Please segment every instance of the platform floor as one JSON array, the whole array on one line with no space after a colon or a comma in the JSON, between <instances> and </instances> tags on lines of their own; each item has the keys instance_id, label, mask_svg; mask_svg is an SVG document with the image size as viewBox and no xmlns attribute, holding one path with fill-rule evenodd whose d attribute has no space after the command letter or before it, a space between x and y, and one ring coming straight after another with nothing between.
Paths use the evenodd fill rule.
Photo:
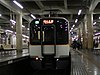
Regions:
<instances>
[{"instance_id":1,"label":"platform floor","mask_svg":"<svg viewBox=\"0 0 100 75\"><path fill-rule=\"evenodd\" d=\"M72 57L71 61L72 59L71 64L72 64L71 71L71 75L88 75L84 65L83 60L82 60L80 55L74 51L71 51L71 56L72 54L71 58Z\"/></svg>"},{"instance_id":2,"label":"platform floor","mask_svg":"<svg viewBox=\"0 0 100 75\"><path fill-rule=\"evenodd\" d=\"M99 54L95 54L95 52L94 51L84 50L75 50L71 49L71 75L100 75L100 55ZM4 62L5 61L14 59L25 55L25 54L29 54L25 52L21 55L20 56L16 55L16 52L11 52L13 53L9 52L5 54L3 54L1 55L0 53L0 62ZM52 70L54 71L50 70L47 70L49 71L34 71L32 75L66 75L68 74L64 73L66 71L59 71L61 70L56 71Z\"/></svg>"},{"instance_id":3,"label":"platform floor","mask_svg":"<svg viewBox=\"0 0 100 75\"><path fill-rule=\"evenodd\" d=\"M92 51L84 50L79 50L81 51L77 50L71 50L72 56L72 68L71 75L100 75L100 61L99 63L100 59L98 58L100 58L99 54L98 56L93 53Z\"/></svg>"}]
</instances>

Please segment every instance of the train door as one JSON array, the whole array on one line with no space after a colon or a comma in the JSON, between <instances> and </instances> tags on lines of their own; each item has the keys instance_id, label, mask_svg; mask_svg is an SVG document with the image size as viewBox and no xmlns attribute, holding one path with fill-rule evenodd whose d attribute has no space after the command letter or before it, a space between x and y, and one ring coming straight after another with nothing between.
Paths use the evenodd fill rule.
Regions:
<instances>
[{"instance_id":1,"label":"train door","mask_svg":"<svg viewBox=\"0 0 100 75\"><path fill-rule=\"evenodd\" d=\"M56 29L54 25L43 25L41 28L41 50L43 58L43 65L44 63L43 67L48 68L54 68L55 66L55 61L54 57L56 54Z\"/></svg>"}]
</instances>

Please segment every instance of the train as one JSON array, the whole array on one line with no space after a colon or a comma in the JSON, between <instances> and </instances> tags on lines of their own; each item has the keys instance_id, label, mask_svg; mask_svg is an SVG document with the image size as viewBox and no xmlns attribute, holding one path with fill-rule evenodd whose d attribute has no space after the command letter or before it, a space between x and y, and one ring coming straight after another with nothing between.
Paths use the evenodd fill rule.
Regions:
<instances>
[{"instance_id":1,"label":"train","mask_svg":"<svg viewBox=\"0 0 100 75\"><path fill-rule=\"evenodd\" d=\"M29 52L31 60L31 64L33 68L38 70L45 69L55 69L53 70L62 69L69 70L70 73L71 65L71 56L70 52L69 37L70 36L69 33L69 22L66 18L60 17L46 17L44 18L38 18L31 21L30 26L30 31L29 48Z\"/></svg>"}]
</instances>

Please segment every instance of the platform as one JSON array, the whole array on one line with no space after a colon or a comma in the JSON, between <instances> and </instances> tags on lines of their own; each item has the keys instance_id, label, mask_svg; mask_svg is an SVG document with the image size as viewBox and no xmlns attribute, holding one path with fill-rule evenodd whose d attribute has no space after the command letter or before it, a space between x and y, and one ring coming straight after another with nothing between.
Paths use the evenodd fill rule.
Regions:
<instances>
[{"instance_id":1,"label":"platform","mask_svg":"<svg viewBox=\"0 0 100 75\"><path fill-rule=\"evenodd\" d=\"M33 75L69 75L63 70L56 70L58 71L54 70L42 70L40 71L32 70L32 68L30 64L29 55L28 53L24 53L21 55L16 55L12 54L11 56L11 54L8 56L5 55L0 57L0 68L1 72L0 70L0 75L30 75L28 74ZM82 50L78 51L80 50L75 50L71 49L71 75L100 75L100 69L99 65L100 63L99 59L100 57L99 55L95 55L92 51L84 50Z\"/></svg>"},{"instance_id":2,"label":"platform","mask_svg":"<svg viewBox=\"0 0 100 75\"><path fill-rule=\"evenodd\" d=\"M99 61L98 63L99 59L100 56L95 56L97 55L93 54L92 49L91 51L85 50L79 50L81 51L77 50L75 50L73 51L72 49L72 54L73 52L72 57L72 72L71 70L72 74L70 75L100 75L100 66L99 63L100 65Z\"/></svg>"},{"instance_id":3,"label":"platform","mask_svg":"<svg viewBox=\"0 0 100 75\"><path fill-rule=\"evenodd\" d=\"M71 61L72 59L71 64L72 64L71 71L71 75L88 75L84 65L83 63L83 59L82 61L80 55L77 55L79 54L74 51L71 51L71 56L72 54L71 58L72 57Z\"/></svg>"}]
</instances>

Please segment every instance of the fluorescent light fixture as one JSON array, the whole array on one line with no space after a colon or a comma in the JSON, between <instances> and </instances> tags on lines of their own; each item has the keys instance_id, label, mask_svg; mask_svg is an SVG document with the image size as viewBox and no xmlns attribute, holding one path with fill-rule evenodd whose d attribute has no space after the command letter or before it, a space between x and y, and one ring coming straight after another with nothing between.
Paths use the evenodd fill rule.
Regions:
<instances>
[{"instance_id":1,"label":"fluorescent light fixture","mask_svg":"<svg viewBox=\"0 0 100 75\"><path fill-rule=\"evenodd\" d=\"M97 32L95 29L94 32Z\"/></svg>"},{"instance_id":2,"label":"fluorescent light fixture","mask_svg":"<svg viewBox=\"0 0 100 75\"><path fill-rule=\"evenodd\" d=\"M12 26L11 26L12 28L14 27Z\"/></svg>"},{"instance_id":3,"label":"fluorescent light fixture","mask_svg":"<svg viewBox=\"0 0 100 75\"><path fill-rule=\"evenodd\" d=\"M99 18L100 20L100 17Z\"/></svg>"},{"instance_id":4,"label":"fluorescent light fixture","mask_svg":"<svg viewBox=\"0 0 100 75\"><path fill-rule=\"evenodd\" d=\"M17 22L11 19L9 20L13 23L15 23Z\"/></svg>"},{"instance_id":5,"label":"fluorescent light fixture","mask_svg":"<svg viewBox=\"0 0 100 75\"><path fill-rule=\"evenodd\" d=\"M2 14L0 14L0 16L1 18Z\"/></svg>"},{"instance_id":6,"label":"fluorescent light fixture","mask_svg":"<svg viewBox=\"0 0 100 75\"><path fill-rule=\"evenodd\" d=\"M16 32L15 33L16 35Z\"/></svg>"},{"instance_id":7,"label":"fluorescent light fixture","mask_svg":"<svg viewBox=\"0 0 100 75\"><path fill-rule=\"evenodd\" d=\"M23 6L15 0L13 2L22 9L23 9Z\"/></svg>"},{"instance_id":8,"label":"fluorescent light fixture","mask_svg":"<svg viewBox=\"0 0 100 75\"><path fill-rule=\"evenodd\" d=\"M22 25L23 28L26 26Z\"/></svg>"},{"instance_id":9,"label":"fluorescent light fixture","mask_svg":"<svg viewBox=\"0 0 100 75\"><path fill-rule=\"evenodd\" d=\"M73 32L70 33L73 34Z\"/></svg>"},{"instance_id":10,"label":"fluorescent light fixture","mask_svg":"<svg viewBox=\"0 0 100 75\"><path fill-rule=\"evenodd\" d=\"M95 25L97 23L95 22L92 24Z\"/></svg>"},{"instance_id":11,"label":"fluorescent light fixture","mask_svg":"<svg viewBox=\"0 0 100 75\"><path fill-rule=\"evenodd\" d=\"M13 31L9 30L5 30L5 32L8 32L13 33Z\"/></svg>"},{"instance_id":12,"label":"fluorescent light fixture","mask_svg":"<svg viewBox=\"0 0 100 75\"><path fill-rule=\"evenodd\" d=\"M50 13L49 16L50 18Z\"/></svg>"},{"instance_id":13,"label":"fluorescent light fixture","mask_svg":"<svg viewBox=\"0 0 100 75\"><path fill-rule=\"evenodd\" d=\"M29 30L29 28L26 29Z\"/></svg>"},{"instance_id":14,"label":"fluorescent light fixture","mask_svg":"<svg viewBox=\"0 0 100 75\"><path fill-rule=\"evenodd\" d=\"M82 11L81 8L78 13L78 15L80 15Z\"/></svg>"},{"instance_id":15,"label":"fluorescent light fixture","mask_svg":"<svg viewBox=\"0 0 100 75\"><path fill-rule=\"evenodd\" d=\"M70 29L73 30L73 28Z\"/></svg>"},{"instance_id":16,"label":"fluorescent light fixture","mask_svg":"<svg viewBox=\"0 0 100 75\"><path fill-rule=\"evenodd\" d=\"M21 35L24 37L28 38L30 37L23 34Z\"/></svg>"},{"instance_id":17,"label":"fluorescent light fixture","mask_svg":"<svg viewBox=\"0 0 100 75\"><path fill-rule=\"evenodd\" d=\"M75 27L75 25L71 26L74 27Z\"/></svg>"},{"instance_id":18,"label":"fluorescent light fixture","mask_svg":"<svg viewBox=\"0 0 100 75\"><path fill-rule=\"evenodd\" d=\"M77 20L76 18L75 23L77 23L78 19Z\"/></svg>"},{"instance_id":19,"label":"fluorescent light fixture","mask_svg":"<svg viewBox=\"0 0 100 75\"><path fill-rule=\"evenodd\" d=\"M100 31L99 33L94 34L96 35L100 35Z\"/></svg>"},{"instance_id":20,"label":"fluorescent light fixture","mask_svg":"<svg viewBox=\"0 0 100 75\"><path fill-rule=\"evenodd\" d=\"M72 31L71 29L70 32Z\"/></svg>"},{"instance_id":21,"label":"fluorescent light fixture","mask_svg":"<svg viewBox=\"0 0 100 75\"><path fill-rule=\"evenodd\" d=\"M32 13L31 16L33 19L37 19L36 18Z\"/></svg>"},{"instance_id":22,"label":"fluorescent light fixture","mask_svg":"<svg viewBox=\"0 0 100 75\"><path fill-rule=\"evenodd\" d=\"M15 21L11 19L10 20L13 25L15 25L16 21Z\"/></svg>"}]
</instances>

